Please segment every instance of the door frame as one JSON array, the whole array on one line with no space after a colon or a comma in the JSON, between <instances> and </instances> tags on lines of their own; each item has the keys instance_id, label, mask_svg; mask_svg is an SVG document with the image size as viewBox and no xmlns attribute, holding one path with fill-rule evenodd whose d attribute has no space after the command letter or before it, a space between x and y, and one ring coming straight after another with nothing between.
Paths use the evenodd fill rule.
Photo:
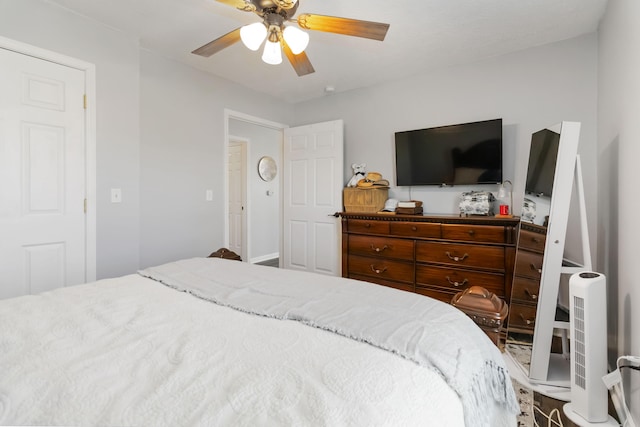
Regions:
<instances>
[{"instance_id":1,"label":"door frame","mask_svg":"<svg viewBox=\"0 0 640 427\"><path fill-rule=\"evenodd\" d=\"M250 232L250 206L251 202L249 196L251 190L251 186L248 175L248 169L251 152L250 145L250 140L246 138L233 135L229 135L227 146L227 162L226 167L228 172L228 151L229 147L232 143L237 144L242 146L245 154L245 161L243 167L245 184L243 202L244 210L242 222L242 254L239 254L243 260L250 260L250 245L248 237ZM229 194L228 192L229 184L227 182L227 222L228 220ZM229 248L229 241L225 241L225 247ZM227 225L227 238L229 238L229 234L230 230Z\"/></svg>"},{"instance_id":2,"label":"door frame","mask_svg":"<svg viewBox=\"0 0 640 427\"><path fill-rule=\"evenodd\" d=\"M225 162L225 166L222 171L223 177L223 202L224 207L223 220L223 226L224 246L229 247L229 205L228 159L228 148L231 136L229 132L229 123L231 119L242 121L264 127L281 131L283 135L280 146L281 156L282 156L284 133L284 129L289 127L289 125L272 121L233 110L226 108L224 110L224 135L223 158ZM251 232L249 219L251 215L250 204L250 199L248 190L250 187L250 176L249 171L251 170L250 159L250 142L247 147L247 213L247 233ZM281 232L279 238L279 250L281 251L283 243L282 223L283 224L282 206L283 200L281 199L279 210L279 220ZM247 253L250 258L250 243L249 234L247 234ZM284 183L281 178L279 185L279 192L282 194ZM282 257L280 257L280 267L282 267ZM243 261L249 262L249 258Z\"/></svg>"},{"instance_id":3,"label":"door frame","mask_svg":"<svg viewBox=\"0 0 640 427\"><path fill-rule=\"evenodd\" d=\"M96 280L97 261L96 254L97 241L96 236L96 212L97 208L96 179L96 68L94 64L28 44L0 36L0 48L76 69L85 73L85 115L84 119L85 131L85 198L86 202L85 213L85 282L92 282Z\"/></svg>"}]
</instances>

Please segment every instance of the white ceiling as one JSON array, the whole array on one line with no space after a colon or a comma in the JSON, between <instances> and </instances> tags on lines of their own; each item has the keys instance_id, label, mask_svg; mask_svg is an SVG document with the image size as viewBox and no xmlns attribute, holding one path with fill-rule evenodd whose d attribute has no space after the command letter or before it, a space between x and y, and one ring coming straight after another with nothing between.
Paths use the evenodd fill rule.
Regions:
<instances>
[{"instance_id":1,"label":"white ceiling","mask_svg":"<svg viewBox=\"0 0 640 427\"><path fill-rule=\"evenodd\" d=\"M289 102L297 102L325 96L325 87L333 86L336 93L398 79L433 69L482 59L574 37L596 31L608 0L311 0L301 0L297 14L310 13L389 23L390 28L383 42L334 34L310 31L310 42L306 52L316 72L299 78L285 57L282 64L276 66L263 64L260 51L252 52L239 42L207 59L189 52L240 26L261 20L254 14L237 10L214 0L48 0L50 2L118 29L139 38L141 47Z\"/></svg>"}]
</instances>

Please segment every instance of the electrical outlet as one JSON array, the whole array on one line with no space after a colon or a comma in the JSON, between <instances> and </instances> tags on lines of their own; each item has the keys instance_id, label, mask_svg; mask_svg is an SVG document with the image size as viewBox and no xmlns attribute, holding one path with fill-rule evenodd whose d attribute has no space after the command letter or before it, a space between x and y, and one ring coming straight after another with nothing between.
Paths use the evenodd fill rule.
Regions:
<instances>
[{"instance_id":1,"label":"electrical outlet","mask_svg":"<svg viewBox=\"0 0 640 427\"><path fill-rule=\"evenodd\" d=\"M213 201L213 191L209 189L210 190L206 190L206 194L205 197L206 201Z\"/></svg>"}]
</instances>

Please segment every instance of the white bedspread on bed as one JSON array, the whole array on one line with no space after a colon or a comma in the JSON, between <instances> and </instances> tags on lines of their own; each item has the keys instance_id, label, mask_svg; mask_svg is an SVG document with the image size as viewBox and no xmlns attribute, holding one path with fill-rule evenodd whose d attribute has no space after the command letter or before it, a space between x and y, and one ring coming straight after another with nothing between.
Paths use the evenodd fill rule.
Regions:
<instances>
[{"instance_id":1,"label":"white bedspread on bed","mask_svg":"<svg viewBox=\"0 0 640 427\"><path fill-rule=\"evenodd\" d=\"M287 270L267 269L219 260L211 261L201 257L166 264L139 272L171 287L223 305L254 314L281 319L295 320L385 349L424 366L435 368L461 398L467 425L491 426L493 421L485 408L497 404L516 414L519 409L502 355L481 330L464 314L451 306L429 298L363 282Z\"/></svg>"},{"instance_id":2,"label":"white bedspread on bed","mask_svg":"<svg viewBox=\"0 0 640 427\"><path fill-rule=\"evenodd\" d=\"M460 426L464 424L461 401L437 372L372 346L296 322L251 315L181 293L139 275L131 275L41 294L0 301L0 424L7 425L212 426L348 426ZM504 425L512 418L497 408L488 407Z\"/></svg>"}]
</instances>

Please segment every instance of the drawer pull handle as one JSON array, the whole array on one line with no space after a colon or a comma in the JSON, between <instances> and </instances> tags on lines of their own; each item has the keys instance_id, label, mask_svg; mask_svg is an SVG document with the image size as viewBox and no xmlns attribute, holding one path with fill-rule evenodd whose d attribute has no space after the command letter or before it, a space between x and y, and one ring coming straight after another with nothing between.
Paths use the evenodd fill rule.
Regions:
<instances>
[{"instance_id":1,"label":"drawer pull handle","mask_svg":"<svg viewBox=\"0 0 640 427\"><path fill-rule=\"evenodd\" d=\"M374 247L374 246L372 243L370 246L372 250L376 252L377 253L379 253L387 249L389 247L386 245L385 244L382 248L378 247Z\"/></svg>"},{"instance_id":2,"label":"drawer pull handle","mask_svg":"<svg viewBox=\"0 0 640 427\"><path fill-rule=\"evenodd\" d=\"M537 271L538 274L541 274L542 272L542 267L537 267L535 264L531 263L530 262L530 266L531 270L536 271Z\"/></svg>"},{"instance_id":3,"label":"drawer pull handle","mask_svg":"<svg viewBox=\"0 0 640 427\"><path fill-rule=\"evenodd\" d=\"M472 236L475 234L475 231L473 230L469 230L468 233L471 237Z\"/></svg>"},{"instance_id":4,"label":"drawer pull handle","mask_svg":"<svg viewBox=\"0 0 640 427\"><path fill-rule=\"evenodd\" d=\"M387 267L383 267L382 269L378 269L373 266L375 265L370 265L371 270L377 274L379 274L384 273L387 269Z\"/></svg>"},{"instance_id":5,"label":"drawer pull handle","mask_svg":"<svg viewBox=\"0 0 640 427\"><path fill-rule=\"evenodd\" d=\"M524 291L525 294L532 300L536 301L538 297L536 294L531 294L529 290L525 288Z\"/></svg>"},{"instance_id":6,"label":"drawer pull handle","mask_svg":"<svg viewBox=\"0 0 640 427\"><path fill-rule=\"evenodd\" d=\"M531 325L535 323L535 319L531 320L529 319L525 319L524 315L521 312L519 315L523 322L527 325Z\"/></svg>"},{"instance_id":7,"label":"drawer pull handle","mask_svg":"<svg viewBox=\"0 0 640 427\"><path fill-rule=\"evenodd\" d=\"M449 258L450 259L454 261L459 262L463 261L469 256L468 253L463 253L465 254L461 257L457 256L452 256L450 252L447 251L446 254Z\"/></svg>"},{"instance_id":8,"label":"drawer pull handle","mask_svg":"<svg viewBox=\"0 0 640 427\"><path fill-rule=\"evenodd\" d=\"M542 241L539 238L535 237L534 237L531 239L533 243L539 243Z\"/></svg>"},{"instance_id":9,"label":"drawer pull handle","mask_svg":"<svg viewBox=\"0 0 640 427\"><path fill-rule=\"evenodd\" d=\"M364 228L370 228L371 226L371 224L370 223L366 223L364 226L366 227Z\"/></svg>"},{"instance_id":10,"label":"drawer pull handle","mask_svg":"<svg viewBox=\"0 0 640 427\"><path fill-rule=\"evenodd\" d=\"M450 285L452 285L455 287L463 286L467 284L468 283L468 279L466 277L462 282L452 281L450 278L450 276L446 276L446 279Z\"/></svg>"},{"instance_id":11,"label":"drawer pull handle","mask_svg":"<svg viewBox=\"0 0 640 427\"><path fill-rule=\"evenodd\" d=\"M412 226L411 230L413 231L417 231L417 227L416 226Z\"/></svg>"}]
</instances>

